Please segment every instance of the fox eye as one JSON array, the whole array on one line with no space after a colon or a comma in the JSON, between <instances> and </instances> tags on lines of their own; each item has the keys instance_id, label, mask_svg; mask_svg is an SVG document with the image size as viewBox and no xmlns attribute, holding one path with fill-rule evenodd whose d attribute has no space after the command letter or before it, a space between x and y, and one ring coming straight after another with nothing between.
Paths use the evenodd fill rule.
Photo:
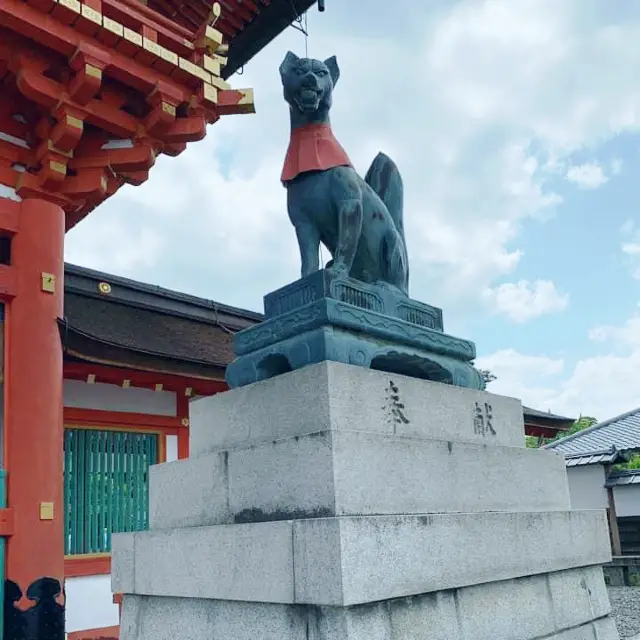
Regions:
<instances>
[{"instance_id":1,"label":"fox eye","mask_svg":"<svg viewBox=\"0 0 640 640\"><path fill-rule=\"evenodd\" d=\"M300 76L304 74L304 70L302 68L298 67L296 67L294 71L297 76Z\"/></svg>"},{"instance_id":2,"label":"fox eye","mask_svg":"<svg viewBox=\"0 0 640 640\"><path fill-rule=\"evenodd\" d=\"M318 76L321 77L326 77L328 74L328 72L324 70L319 70L317 73Z\"/></svg>"}]
</instances>

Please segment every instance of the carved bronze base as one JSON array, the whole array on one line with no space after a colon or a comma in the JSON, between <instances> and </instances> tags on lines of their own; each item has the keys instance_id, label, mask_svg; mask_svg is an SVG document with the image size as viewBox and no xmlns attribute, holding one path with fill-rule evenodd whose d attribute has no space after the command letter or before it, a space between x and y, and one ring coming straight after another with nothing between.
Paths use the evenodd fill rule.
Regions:
<instances>
[{"instance_id":1,"label":"carved bronze base","mask_svg":"<svg viewBox=\"0 0 640 640\"><path fill-rule=\"evenodd\" d=\"M472 364L476 351L472 342L443 333L441 310L408 298L399 292L383 285L368 285L346 277L334 278L326 271L318 272L265 296L265 322L238 332L234 337L234 350L237 357L227 368L226 379L231 388L239 387L326 360L335 361L475 389L484 389L484 380Z\"/></svg>"},{"instance_id":2,"label":"carved bronze base","mask_svg":"<svg viewBox=\"0 0 640 640\"><path fill-rule=\"evenodd\" d=\"M58 602L57 598L64 592L59 580L48 577L43 577L34 581L26 590L25 595L34 604L23 611L17 605L24 593L18 584L9 579L5 580L4 609L4 631L3 640L64 640L65 634L65 607Z\"/></svg>"}]
</instances>

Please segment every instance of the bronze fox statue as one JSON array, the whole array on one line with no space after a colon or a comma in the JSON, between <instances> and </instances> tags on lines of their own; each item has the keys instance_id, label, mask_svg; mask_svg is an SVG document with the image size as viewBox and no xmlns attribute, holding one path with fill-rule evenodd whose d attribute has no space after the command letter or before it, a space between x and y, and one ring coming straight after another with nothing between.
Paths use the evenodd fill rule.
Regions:
<instances>
[{"instance_id":1,"label":"bronze fox statue","mask_svg":"<svg viewBox=\"0 0 640 640\"><path fill-rule=\"evenodd\" d=\"M375 158L364 180L357 174L344 150L333 135L329 116L333 91L339 77L339 68L335 56L323 61L299 57L289 51L280 67L284 97L290 108L291 138L281 178L287 190L288 215L296 231L301 257L301 276L305 277L320 269L319 254L320 243L325 245L333 257L327 268L336 275L346 275L366 283L390 286L408 296L409 268L403 225L403 187L400 173L391 159L381 153Z\"/></svg>"}]
</instances>

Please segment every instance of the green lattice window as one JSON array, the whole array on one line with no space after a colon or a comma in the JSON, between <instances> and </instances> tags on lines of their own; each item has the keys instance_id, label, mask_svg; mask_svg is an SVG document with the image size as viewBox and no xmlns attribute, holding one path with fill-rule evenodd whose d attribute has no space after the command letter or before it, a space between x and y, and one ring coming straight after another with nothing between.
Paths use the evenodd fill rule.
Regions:
<instances>
[{"instance_id":1,"label":"green lattice window","mask_svg":"<svg viewBox=\"0 0 640 640\"><path fill-rule=\"evenodd\" d=\"M148 529L148 468L157 461L158 435L152 434L107 430L81 429L65 429L64 444L65 555L88 554L109 552L111 547L111 533L135 531Z\"/></svg>"}]
</instances>

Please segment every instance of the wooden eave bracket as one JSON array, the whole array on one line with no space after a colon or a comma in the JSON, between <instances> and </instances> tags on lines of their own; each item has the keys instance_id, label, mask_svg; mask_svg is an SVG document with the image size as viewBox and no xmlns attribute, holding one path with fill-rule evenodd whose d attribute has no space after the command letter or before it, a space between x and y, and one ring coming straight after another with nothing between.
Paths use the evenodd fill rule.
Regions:
<instances>
[{"instance_id":1,"label":"wooden eave bracket","mask_svg":"<svg viewBox=\"0 0 640 640\"><path fill-rule=\"evenodd\" d=\"M218 97L217 110L221 115L242 114L255 113L255 106L253 89L247 88L243 89L222 90L218 92Z\"/></svg>"},{"instance_id":2,"label":"wooden eave bracket","mask_svg":"<svg viewBox=\"0 0 640 640\"><path fill-rule=\"evenodd\" d=\"M12 536L14 532L14 512L13 508L0 508L0 536L5 537Z\"/></svg>"},{"instance_id":3,"label":"wooden eave bracket","mask_svg":"<svg viewBox=\"0 0 640 640\"><path fill-rule=\"evenodd\" d=\"M85 105L97 95L101 88L103 71L111 65L112 57L100 48L81 42L79 46L70 59L70 66L76 73L69 86L69 92L73 99L81 105Z\"/></svg>"}]
</instances>

